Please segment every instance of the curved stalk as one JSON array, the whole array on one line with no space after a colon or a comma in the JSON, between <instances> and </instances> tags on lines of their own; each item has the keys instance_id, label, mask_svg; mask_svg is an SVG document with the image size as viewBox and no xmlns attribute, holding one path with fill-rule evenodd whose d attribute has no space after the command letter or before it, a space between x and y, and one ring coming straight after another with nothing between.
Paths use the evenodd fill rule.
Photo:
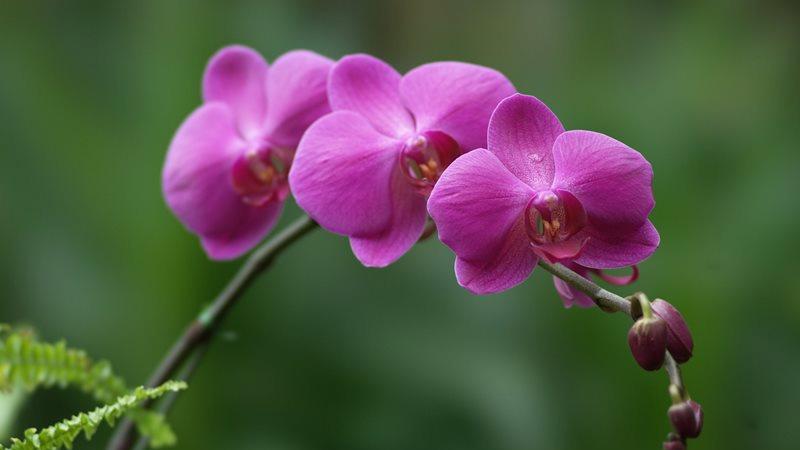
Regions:
<instances>
[{"instance_id":1,"label":"curved stalk","mask_svg":"<svg viewBox=\"0 0 800 450\"><path fill-rule=\"evenodd\" d=\"M164 382L174 375L178 369L185 365L184 370L179 374L179 379L186 380L193 374L206 352L210 340L227 314L256 276L263 272L283 250L315 228L317 224L307 216L303 216L253 252L239 271L212 303L200 313L175 343L151 376L147 386L156 386ZM552 264L540 259L539 266L586 294L593 299L600 309L607 312L622 312L635 320L636 309L632 307L630 300L604 289L561 264ZM134 424L126 419L120 426L108 445L108 450L129 450L133 446L136 435ZM664 367L671 383L685 393L685 388L679 366L670 353L666 351ZM429 220L420 238L421 242L436 232L435 223ZM172 395L160 405L159 411L166 414L174 403L176 396ZM141 437L136 443L136 450L146 448L147 440ZM143 404L146 409L151 404Z\"/></svg>"},{"instance_id":2,"label":"curved stalk","mask_svg":"<svg viewBox=\"0 0 800 450\"><path fill-rule=\"evenodd\" d=\"M210 339L229 311L256 276L263 272L283 250L319 225L307 216L303 216L253 252L242 267L209 307L208 305L186 329L182 336L178 339L149 379L148 385L159 385L172 377L180 367L185 366L178 379L185 381L193 374L206 352ZM133 422L124 420L108 444L107 450L128 450L132 448L137 434ZM419 241L424 241L436 232L436 227L432 220L428 220ZM159 405L159 411L166 414L174 404L177 395L170 395ZM146 438L140 436L135 448L140 449L146 448L147 443ZM147 409L149 403L141 405ZM191 355L191 360L186 362Z\"/></svg>"},{"instance_id":3,"label":"curved stalk","mask_svg":"<svg viewBox=\"0 0 800 450\"><path fill-rule=\"evenodd\" d=\"M631 305L631 301L625 298L606 290L594 283L590 280L583 277L561 264L552 264L540 258L539 264L542 268L576 288L587 295L594 300L598 307L607 312L622 312L629 316L635 321L635 311ZM675 385L683 392L685 392L685 386L679 366L668 350L665 355L664 367L668 375L671 384ZM638 293L633 296L638 298Z\"/></svg>"},{"instance_id":4,"label":"curved stalk","mask_svg":"<svg viewBox=\"0 0 800 450\"><path fill-rule=\"evenodd\" d=\"M148 381L147 386L158 386L170 378L181 367L197 348L203 347L214 335L219 325L255 278L267 268L287 247L318 226L310 217L302 216L253 252L247 259L241 268L209 306L203 309L196 319L192 321L165 356ZM133 444L136 433L134 423L126 418L120 425L108 444L108 450L129 450ZM190 375L199 362L198 358L186 376ZM145 408L150 407L150 402L141 406Z\"/></svg>"}]
</instances>

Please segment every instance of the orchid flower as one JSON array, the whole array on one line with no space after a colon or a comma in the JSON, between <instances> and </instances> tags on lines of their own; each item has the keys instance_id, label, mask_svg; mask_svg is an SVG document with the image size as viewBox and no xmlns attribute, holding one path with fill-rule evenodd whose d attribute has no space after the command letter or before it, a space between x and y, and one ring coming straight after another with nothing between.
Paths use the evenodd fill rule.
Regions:
<instances>
[{"instance_id":1,"label":"orchid flower","mask_svg":"<svg viewBox=\"0 0 800 450\"><path fill-rule=\"evenodd\" d=\"M330 111L326 93L327 76L333 61L309 51L292 51L278 58L270 68L261 55L247 47L231 46L222 49L210 59L203 78L203 103L183 123L175 134L168 151L162 177L164 196L169 207L188 230L199 236L203 248L210 258L220 260L235 258L250 250L272 229L280 215L289 190L287 178L295 150L303 133L312 122Z\"/></svg>"},{"instance_id":2,"label":"orchid flower","mask_svg":"<svg viewBox=\"0 0 800 450\"><path fill-rule=\"evenodd\" d=\"M296 202L325 229L348 237L355 256L366 266L383 267L393 262L409 250L421 235L425 226L427 197L446 167L464 153L486 145L486 127L493 110L501 100L515 92L513 85L499 72L485 67L457 62L441 62L422 65L402 76L386 63L368 55L350 55L338 61L330 72L328 95L332 112L312 125L301 140L289 178Z\"/></svg>"},{"instance_id":3,"label":"orchid flower","mask_svg":"<svg viewBox=\"0 0 800 450\"><path fill-rule=\"evenodd\" d=\"M528 277L540 258L553 262L571 262L590 269L618 268L637 264L653 253L659 244L659 236L648 216L654 205L652 190L652 168L642 155L624 144L600 133L585 131L565 131L558 119L543 103L534 97L517 94L501 102L491 117L488 132L488 149L474 150L456 160L442 175L432 192L427 208L438 227L440 240L456 253L455 269L458 282L473 293L482 294L500 292L521 283Z\"/></svg>"}]
</instances>

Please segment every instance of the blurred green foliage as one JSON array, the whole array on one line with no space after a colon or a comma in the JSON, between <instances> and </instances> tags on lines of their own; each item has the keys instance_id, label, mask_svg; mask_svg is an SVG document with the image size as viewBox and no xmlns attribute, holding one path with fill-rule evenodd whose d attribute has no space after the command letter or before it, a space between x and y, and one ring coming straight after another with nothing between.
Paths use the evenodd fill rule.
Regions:
<instances>
[{"instance_id":1,"label":"blurred green foliage","mask_svg":"<svg viewBox=\"0 0 800 450\"><path fill-rule=\"evenodd\" d=\"M706 410L705 432L692 449L795 449L800 439L797 415L800 331L799 236L800 151L800 9L795 2L752 1L672 2L487 1L481 2L412 0L339 2L327 0L197 2L150 0L133 2L5 1L0 13L0 322L33 324L48 341L62 338L108 360L133 384L142 382L187 321L218 291L239 263L212 263L164 206L159 181L165 150L175 128L198 103L200 77L207 58L222 45L238 42L256 47L270 60L290 49L304 46L334 58L359 50L376 54L402 71L431 60L460 59L495 67L509 76L520 90L546 101L568 128L592 129L614 136L644 153L656 170L654 220L662 236L662 248L642 266L642 277L633 288L673 302L686 316L696 338L696 356L683 369L690 391ZM183 448L283 449L656 449L668 430L666 377L639 371L625 346L626 319L592 310L563 310L549 278L539 271L524 285L501 295L479 299L458 287L453 277L451 252L432 239L386 270L367 270L355 261L344 238L317 231L291 249L254 286L226 324L230 339L217 341L171 418ZM24 404L13 434L94 406L76 393L38 392ZM102 434L80 448L102 448ZM290 206L282 223L300 214Z\"/></svg>"}]
</instances>

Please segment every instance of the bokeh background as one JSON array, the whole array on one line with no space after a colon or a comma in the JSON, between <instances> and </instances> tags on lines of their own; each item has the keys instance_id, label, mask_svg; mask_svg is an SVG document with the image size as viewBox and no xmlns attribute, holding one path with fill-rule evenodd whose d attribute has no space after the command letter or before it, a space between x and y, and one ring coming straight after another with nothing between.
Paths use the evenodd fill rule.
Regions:
<instances>
[{"instance_id":1,"label":"bokeh background","mask_svg":"<svg viewBox=\"0 0 800 450\"><path fill-rule=\"evenodd\" d=\"M642 279L633 287L673 302L687 317L696 339L696 354L683 370L691 392L706 410L705 432L692 449L796 449L800 438L800 282L800 201L800 12L796 2L742 1L695 2L461 1L408 0L340 2L324 0L191 2L151 0L132 2L3 1L0 7L0 322L33 324L47 340L64 339L100 358L109 358L131 384L141 384L187 321L217 293L241 262L212 263L164 206L158 181L165 151L174 129L199 102L200 76L209 55L228 43L250 44L271 60L291 48L310 48L334 58L353 52L371 52L403 71L430 60L457 59L493 66L508 75L520 90L547 101L568 128L592 129L612 135L644 153L654 166L657 204L653 217L662 237L662 248L641 266ZM493 449L657 449L668 430L666 376L639 371L626 347L627 320L592 310L565 310L541 269L523 286L486 299L469 295L454 282L451 253L434 239L422 244L387 270L366 270L355 261L344 238L318 231L291 248L238 305L171 418L183 449ZM78 392L53 390L34 393L9 427L14 434L93 406ZM108 431L78 448L102 448ZM281 224L301 214L292 204Z\"/></svg>"}]
</instances>

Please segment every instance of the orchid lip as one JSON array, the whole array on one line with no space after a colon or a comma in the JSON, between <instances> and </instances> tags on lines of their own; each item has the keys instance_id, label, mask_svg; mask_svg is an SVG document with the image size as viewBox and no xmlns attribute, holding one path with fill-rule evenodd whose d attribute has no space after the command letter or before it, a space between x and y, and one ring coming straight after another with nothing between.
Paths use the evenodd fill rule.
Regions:
<instances>
[{"instance_id":1,"label":"orchid lip","mask_svg":"<svg viewBox=\"0 0 800 450\"><path fill-rule=\"evenodd\" d=\"M399 156L399 162L401 170L407 180L416 190L421 195L428 196L445 169L460 155L461 151L457 142L447 134L439 131L428 131L411 137L406 142Z\"/></svg>"},{"instance_id":2,"label":"orchid lip","mask_svg":"<svg viewBox=\"0 0 800 450\"><path fill-rule=\"evenodd\" d=\"M525 228L533 250L537 255L548 260L559 261L571 260L578 257L590 238L576 236L586 225L588 220L586 212L579 200L569 192L562 190L536 192L526 207L524 214L525 220Z\"/></svg>"},{"instance_id":3,"label":"orchid lip","mask_svg":"<svg viewBox=\"0 0 800 450\"><path fill-rule=\"evenodd\" d=\"M240 197L243 202L254 207L261 207L272 201L283 201L288 196L289 190L287 177L292 157L291 151L266 145L250 148L235 160L231 169L231 182L234 190Z\"/></svg>"}]
</instances>

